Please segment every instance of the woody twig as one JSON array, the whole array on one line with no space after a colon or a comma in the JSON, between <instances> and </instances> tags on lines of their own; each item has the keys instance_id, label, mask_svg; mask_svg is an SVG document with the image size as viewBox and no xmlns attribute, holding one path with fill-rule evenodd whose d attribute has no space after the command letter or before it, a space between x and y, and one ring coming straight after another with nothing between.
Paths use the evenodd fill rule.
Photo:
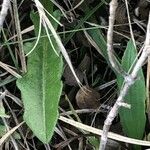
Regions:
<instances>
[{"instance_id":1,"label":"woody twig","mask_svg":"<svg viewBox=\"0 0 150 150\"><path fill-rule=\"evenodd\" d=\"M0 14L0 28L4 27L3 26L4 21L7 15L9 7L10 7L10 0L3 0L2 6Z\"/></svg>"},{"instance_id":2,"label":"woody twig","mask_svg":"<svg viewBox=\"0 0 150 150\"><path fill-rule=\"evenodd\" d=\"M134 84L137 79L137 76L138 72L141 68L145 61L147 61L148 58L150 54L150 14L149 17L149 21L148 21L146 37L143 51L139 58L134 66L134 67L131 73L124 76L124 84L116 101L116 102L109 113L104 123L102 137L101 135L101 140L99 150L104 150L106 146L108 134L108 132L112 123L112 122L117 115L118 113L118 111L121 106L125 107L126 106L124 102L124 98L126 95L131 86ZM108 38L107 41L108 42L107 44L108 48L107 48L109 56L109 60L114 68L117 70L116 67L114 60L112 56L113 56L113 50L112 52L113 46L112 42L113 36L113 27L112 27L114 24L115 12L113 12L114 15L111 14L109 18L109 26L107 38ZM117 4L117 0L112 0L110 4L110 12L115 11ZM112 17L114 18L111 18Z\"/></svg>"},{"instance_id":3,"label":"woody twig","mask_svg":"<svg viewBox=\"0 0 150 150\"><path fill-rule=\"evenodd\" d=\"M123 75L124 76L126 75L119 63L118 63L116 58L114 54L113 43L113 31L115 19L116 13L116 11L118 4L117 0L112 0L110 3L110 12L109 21L109 25L107 35L107 51L110 63L111 63L111 65L116 72Z\"/></svg>"}]
</instances>

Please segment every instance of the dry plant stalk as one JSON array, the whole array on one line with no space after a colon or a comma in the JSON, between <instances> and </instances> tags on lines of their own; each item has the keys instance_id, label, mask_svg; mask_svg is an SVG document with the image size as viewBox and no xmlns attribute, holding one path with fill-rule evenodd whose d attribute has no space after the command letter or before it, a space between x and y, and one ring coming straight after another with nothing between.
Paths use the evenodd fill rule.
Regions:
<instances>
[{"instance_id":1,"label":"dry plant stalk","mask_svg":"<svg viewBox=\"0 0 150 150\"><path fill-rule=\"evenodd\" d=\"M26 64L25 57L23 49L23 45L22 40L21 31L20 27L18 14L17 10L18 10L17 6L17 2L16 0L12 3L14 4L14 13L15 11L14 15L16 26L18 37L18 38L20 42L19 46L20 50L21 63L23 72L26 72ZM10 0L3 0L2 6L0 14L0 29L4 28L3 27L3 24L8 12L8 10L10 6Z\"/></svg>"},{"instance_id":2,"label":"dry plant stalk","mask_svg":"<svg viewBox=\"0 0 150 150\"><path fill-rule=\"evenodd\" d=\"M0 61L0 67L1 67L11 74L12 75L17 78L22 78L22 76L20 75L12 69L11 70L10 66Z\"/></svg>"},{"instance_id":3,"label":"dry plant stalk","mask_svg":"<svg viewBox=\"0 0 150 150\"><path fill-rule=\"evenodd\" d=\"M2 145L7 139L8 138L22 125L25 123L24 121L20 123L16 126L10 130L4 135L0 138L0 145Z\"/></svg>"},{"instance_id":4,"label":"dry plant stalk","mask_svg":"<svg viewBox=\"0 0 150 150\"><path fill-rule=\"evenodd\" d=\"M59 120L60 120L75 127L86 131L100 136L102 135L102 130L86 125L74 120L61 116L60 115ZM110 138L110 139L118 141L132 144L144 146L150 146L150 142L148 141L141 140L130 138L120 135L116 134L117 133L108 132L108 138Z\"/></svg>"},{"instance_id":5,"label":"dry plant stalk","mask_svg":"<svg viewBox=\"0 0 150 150\"><path fill-rule=\"evenodd\" d=\"M134 84L137 79L137 74L138 72L141 68L144 63L148 58L148 57L150 54L150 15L149 13L149 18L147 28L146 38L144 47L143 51L141 55L137 61L131 73L130 74L126 74L126 76L125 76L122 74L124 77L124 85L123 85L118 98L116 102L109 113L104 123L102 137L101 135L101 140L99 150L104 150L106 146L108 136L108 132L112 123L112 122L117 115L118 113L119 108L122 106L126 106L124 102L124 98L126 95L130 87ZM117 0L112 0L110 4L110 12L109 23L109 27L107 35L107 44L108 48L107 48L109 56L109 59L114 69L118 71L116 65L114 65L115 63L113 58L112 60L113 53L112 48L113 50L113 42L112 44L113 38L113 28L115 16L115 12L117 4L118 3Z\"/></svg>"},{"instance_id":6,"label":"dry plant stalk","mask_svg":"<svg viewBox=\"0 0 150 150\"><path fill-rule=\"evenodd\" d=\"M17 0L13 0L13 4L14 16L15 24L17 35L17 36L19 43L18 44L20 55L21 64L22 68L22 72L25 73L27 72L26 62L25 58L25 54L23 48L22 36L21 31L20 22L19 17L17 4Z\"/></svg>"},{"instance_id":7,"label":"dry plant stalk","mask_svg":"<svg viewBox=\"0 0 150 150\"><path fill-rule=\"evenodd\" d=\"M10 7L10 0L3 0L2 6L0 14L0 28L4 27L3 26L4 21L7 15L9 7Z\"/></svg>"}]
</instances>

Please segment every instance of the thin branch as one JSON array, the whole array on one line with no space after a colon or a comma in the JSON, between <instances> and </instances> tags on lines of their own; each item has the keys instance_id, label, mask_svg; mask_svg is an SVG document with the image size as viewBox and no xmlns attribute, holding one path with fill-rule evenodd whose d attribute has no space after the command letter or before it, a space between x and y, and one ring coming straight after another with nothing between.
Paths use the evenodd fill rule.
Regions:
<instances>
[{"instance_id":1,"label":"thin branch","mask_svg":"<svg viewBox=\"0 0 150 150\"><path fill-rule=\"evenodd\" d=\"M113 45L113 30L115 21L116 11L118 5L118 1L116 0L112 0L110 3L110 12L109 21L109 25L107 35L107 51L109 59L110 62L115 71L123 75L124 76L125 76L125 72L123 71L122 67L120 67L119 63L118 63L116 58L114 54Z\"/></svg>"},{"instance_id":2,"label":"thin branch","mask_svg":"<svg viewBox=\"0 0 150 150\"><path fill-rule=\"evenodd\" d=\"M4 21L7 15L9 7L10 7L10 0L3 0L2 6L0 14L0 28L4 27L3 26Z\"/></svg>"},{"instance_id":3,"label":"thin branch","mask_svg":"<svg viewBox=\"0 0 150 150\"><path fill-rule=\"evenodd\" d=\"M121 91L120 90L120 94L116 102L111 110L108 115L105 121L103 128L103 132L101 138L100 148L98 149L103 150L104 150L106 146L108 134L108 132L112 123L112 122L117 115L118 113L118 111L121 105L119 104L123 103L124 99L124 98L126 95L129 89L135 82L137 78L137 74L138 72L141 68L144 63L147 59L150 54L150 16L149 14L149 19L147 27L147 31L145 43L145 46L141 55L134 67L132 73L125 77L125 81Z\"/></svg>"}]
</instances>

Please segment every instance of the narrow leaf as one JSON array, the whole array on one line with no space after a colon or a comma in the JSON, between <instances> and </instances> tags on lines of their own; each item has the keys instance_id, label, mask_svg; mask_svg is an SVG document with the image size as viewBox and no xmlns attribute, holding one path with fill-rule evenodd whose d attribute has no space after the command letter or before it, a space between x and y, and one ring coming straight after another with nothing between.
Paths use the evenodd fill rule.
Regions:
<instances>
[{"instance_id":1,"label":"narrow leaf","mask_svg":"<svg viewBox=\"0 0 150 150\"><path fill-rule=\"evenodd\" d=\"M107 46L106 40L104 38L100 29L94 29L92 30L88 30L87 33L88 35L93 41L96 45L97 46L96 50L108 61Z\"/></svg>"},{"instance_id":2,"label":"narrow leaf","mask_svg":"<svg viewBox=\"0 0 150 150\"><path fill-rule=\"evenodd\" d=\"M28 70L26 74L20 79L18 79L17 83L18 87L21 91L25 111L24 114L24 119L33 132L42 142L47 143L49 142L53 134L55 126L57 122L58 116L58 104L62 89L62 83L60 79L61 78L63 65L62 58L57 56L53 50L51 46L47 37L45 38L40 38L39 42L37 46L33 52L28 56L27 67ZM39 18L37 14L33 13L31 17L35 27L35 32L37 36L38 30ZM25 51L29 51L34 45L34 41L33 43L30 43L25 46ZM52 39L53 45L57 51L59 51L54 39ZM42 29L42 31L41 35L45 35L44 29ZM58 16L58 11L57 14ZM60 14L59 17L60 19Z\"/></svg>"},{"instance_id":3,"label":"narrow leaf","mask_svg":"<svg viewBox=\"0 0 150 150\"><path fill-rule=\"evenodd\" d=\"M130 89L127 94L124 100L125 100L125 102L131 105L131 109L129 109L121 107L119 113L122 125L125 134L126 134L130 137L140 139L142 139L145 127L146 118L145 113L145 100L146 98L145 83L143 74L142 69L138 72L138 77L135 83ZM122 66L125 71L128 72L129 69L133 63L137 55L137 52L134 46L132 41L130 40L124 53L124 55L122 59ZM123 78L119 75L117 76L119 89L121 89L122 84L123 82Z\"/></svg>"},{"instance_id":4,"label":"narrow leaf","mask_svg":"<svg viewBox=\"0 0 150 150\"><path fill-rule=\"evenodd\" d=\"M40 1L46 10L50 12L48 13L53 13L53 3L49 0L40 0Z\"/></svg>"},{"instance_id":5,"label":"narrow leaf","mask_svg":"<svg viewBox=\"0 0 150 150\"><path fill-rule=\"evenodd\" d=\"M86 36L87 36L89 41L95 48L105 59L107 62L107 63L111 68L114 72L116 75L117 73L112 66L109 60L107 49L107 45L106 40L102 34L101 30L99 29L92 29L94 30L89 30L86 32ZM116 55L115 57L116 62L119 68L120 67L121 67L120 63Z\"/></svg>"}]
</instances>

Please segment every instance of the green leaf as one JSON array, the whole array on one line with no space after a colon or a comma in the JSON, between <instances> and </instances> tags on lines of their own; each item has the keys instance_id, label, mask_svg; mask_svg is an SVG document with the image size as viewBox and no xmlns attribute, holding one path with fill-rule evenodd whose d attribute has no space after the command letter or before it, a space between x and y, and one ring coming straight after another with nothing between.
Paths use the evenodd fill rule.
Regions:
<instances>
[{"instance_id":1,"label":"green leaf","mask_svg":"<svg viewBox=\"0 0 150 150\"><path fill-rule=\"evenodd\" d=\"M88 30L87 32L91 38L95 43L99 49L95 49L107 60L105 61L109 62L107 51L107 44L105 39L104 38L100 29L94 29L92 30Z\"/></svg>"},{"instance_id":2,"label":"green leaf","mask_svg":"<svg viewBox=\"0 0 150 150\"><path fill-rule=\"evenodd\" d=\"M58 105L61 94L62 88L62 84L61 80L62 70L63 66L62 57L56 55L51 46L49 42L48 38L40 38L39 42L37 46L33 52L28 56L27 65L27 72L22 78L17 80L17 85L21 92L22 97L25 111L24 114L24 119L33 132L42 142L47 143L49 142L54 132L55 126L57 122L58 116ZM35 26L35 32L37 35L38 31L39 17L36 13L32 13L31 17L33 22ZM27 50L34 46L34 42L29 44L28 44L24 47L26 52ZM51 39L56 50L59 51L59 50L53 38ZM44 29L42 29L42 31L41 35L45 35ZM57 10L57 15L60 14ZM57 25L52 24L55 26Z\"/></svg>"},{"instance_id":3,"label":"green leaf","mask_svg":"<svg viewBox=\"0 0 150 150\"><path fill-rule=\"evenodd\" d=\"M124 100L125 100L125 103L127 103L131 105L131 109L126 109L128 108L121 107L119 113L123 129L125 134L130 137L140 139L142 140L145 127L146 118L145 113L145 109L146 91L145 82L142 70L141 68L140 71L138 73L137 79L135 83L129 90ZM124 55L122 59L122 66L125 71L128 72L129 69L132 65L137 55L137 52L134 46L132 41L130 40L124 53ZM123 82L123 78L119 75L117 76L119 89L121 89L122 84Z\"/></svg>"},{"instance_id":4,"label":"green leaf","mask_svg":"<svg viewBox=\"0 0 150 150\"><path fill-rule=\"evenodd\" d=\"M10 118L9 117L11 116L8 116L5 112L5 108L4 108L2 99L0 99L1 100L0 103L0 117Z\"/></svg>"},{"instance_id":5,"label":"green leaf","mask_svg":"<svg viewBox=\"0 0 150 150\"><path fill-rule=\"evenodd\" d=\"M98 138L94 137L88 137L88 140L91 145L92 145L94 150L99 150L99 148L100 142Z\"/></svg>"},{"instance_id":6,"label":"green leaf","mask_svg":"<svg viewBox=\"0 0 150 150\"><path fill-rule=\"evenodd\" d=\"M53 3L49 0L40 0L41 3L44 7L49 13L53 13Z\"/></svg>"},{"instance_id":7,"label":"green leaf","mask_svg":"<svg viewBox=\"0 0 150 150\"><path fill-rule=\"evenodd\" d=\"M7 130L7 127L6 129L5 125L0 124L0 137L4 136L6 134Z\"/></svg>"},{"instance_id":8,"label":"green leaf","mask_svg":"<svg viewBox=\"0 0 150 150\"><path fill-rule=\"evenodd\" d=\"M100 29L94 29L92 30L88 30L87 33L90 38L93 42L97 51L104 57L107 62L107 63L112 70L113 70L116 75L117 73L112 66L109 60L107 49L107 44L105 39ZM116 63L120 68L122 68L118 59L116 55L115 57Z\"/></svg>"}]
</instances>

